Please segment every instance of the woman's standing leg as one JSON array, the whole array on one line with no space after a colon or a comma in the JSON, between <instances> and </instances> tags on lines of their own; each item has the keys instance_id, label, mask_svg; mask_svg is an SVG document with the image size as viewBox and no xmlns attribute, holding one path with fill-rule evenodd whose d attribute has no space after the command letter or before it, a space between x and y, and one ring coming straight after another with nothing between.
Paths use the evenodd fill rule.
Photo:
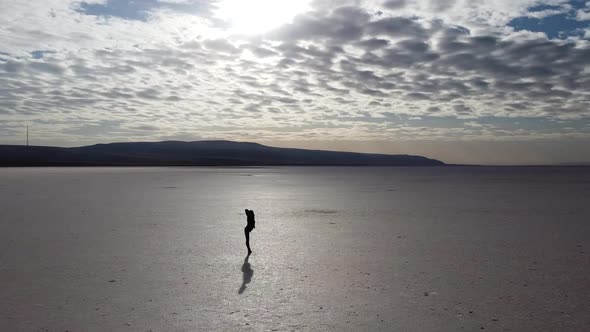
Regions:
<instances>
[{"instance_id":1,"label":"woman's standing leg","mask_svg":"<svg viewBox=\"0 0 590 332\"><path fill-rule=\"evenodd\" d=\"M247 250L248 248L248 253L251 253L251 251L249 243L249 229L246 228L244 231L245 231L246 242Z\"/></svg>"}]
</instances>

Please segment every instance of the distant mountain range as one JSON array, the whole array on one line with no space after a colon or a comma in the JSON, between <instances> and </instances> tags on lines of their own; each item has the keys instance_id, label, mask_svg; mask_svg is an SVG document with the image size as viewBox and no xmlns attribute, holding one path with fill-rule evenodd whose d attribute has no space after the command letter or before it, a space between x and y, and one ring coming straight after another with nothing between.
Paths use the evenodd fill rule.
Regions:
<instances>
[{"instance_id":1,"label":"distant mountain range","mask_svg":"<svg viewBox=\"0 0 590 332\"><path fill-rule=\"evenodd\" d=\"M192 142L174 141L156 142L114 143L69 148L40 146L0 145L0 166L272 166L284 165L311 166L442 166L444 162L420 156L372 154L270 147L255 143L226 141L196 141Z\"/></svg>"}]
</instances>

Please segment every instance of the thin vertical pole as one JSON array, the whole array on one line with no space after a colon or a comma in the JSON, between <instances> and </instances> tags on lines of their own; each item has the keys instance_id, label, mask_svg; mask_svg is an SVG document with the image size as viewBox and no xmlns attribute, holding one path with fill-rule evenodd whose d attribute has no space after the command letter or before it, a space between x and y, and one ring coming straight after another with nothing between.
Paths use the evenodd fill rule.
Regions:
<instances>
[{"instance_id":1,"label":"thin vertical pole","mask_svg":"<svg viewBox=\"0 0 590 332\"><path fill-rule=\"evenodd\" d=\"M29 127L27 124L26 137L26 145L28 148L29 144Z\"/></svg>"}]
</instances>

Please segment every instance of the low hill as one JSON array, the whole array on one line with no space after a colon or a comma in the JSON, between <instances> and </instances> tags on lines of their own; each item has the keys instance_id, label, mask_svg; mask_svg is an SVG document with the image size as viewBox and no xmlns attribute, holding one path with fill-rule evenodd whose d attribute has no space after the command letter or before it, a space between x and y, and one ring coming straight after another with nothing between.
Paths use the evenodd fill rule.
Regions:
<instances>
[{"instance_id":1,"label":"low hill","mask_svg":"<svg viewBox=\"0 0 590 332\"><path fill-rule=\"evenodd\" d=\"M0 145L0 166L265 166L276 165L325 166L441 166L444 162L420 156L372 154L270 147L255 143L224 141L196 141L192 142L174 141L162 142L112 143L70 148L39 146Z\"/></svg>"}]
</instances>

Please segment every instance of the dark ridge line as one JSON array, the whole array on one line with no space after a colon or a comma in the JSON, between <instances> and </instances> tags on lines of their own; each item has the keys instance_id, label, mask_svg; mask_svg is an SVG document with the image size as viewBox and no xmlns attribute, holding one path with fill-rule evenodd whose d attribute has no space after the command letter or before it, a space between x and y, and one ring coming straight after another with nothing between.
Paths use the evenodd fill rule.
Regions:
<instances>
[{"instance_id":1,"label":"dark ridge line","mask_svg":"<svg viewBox=\"0 0 590 332\"><path fill-rule=\"evenodd\" d=\"M223 141L201 141L185 142L181 141L143 142L96 144L87 146L75 147L0 145L0 166L16 167L29 166L33 167L46 166L200 166L208 167L221 166L444 166L443 162L421 156L409 155L396 155L287 148L270 147L258 143Z\"/></svg>"}]
</instances>

